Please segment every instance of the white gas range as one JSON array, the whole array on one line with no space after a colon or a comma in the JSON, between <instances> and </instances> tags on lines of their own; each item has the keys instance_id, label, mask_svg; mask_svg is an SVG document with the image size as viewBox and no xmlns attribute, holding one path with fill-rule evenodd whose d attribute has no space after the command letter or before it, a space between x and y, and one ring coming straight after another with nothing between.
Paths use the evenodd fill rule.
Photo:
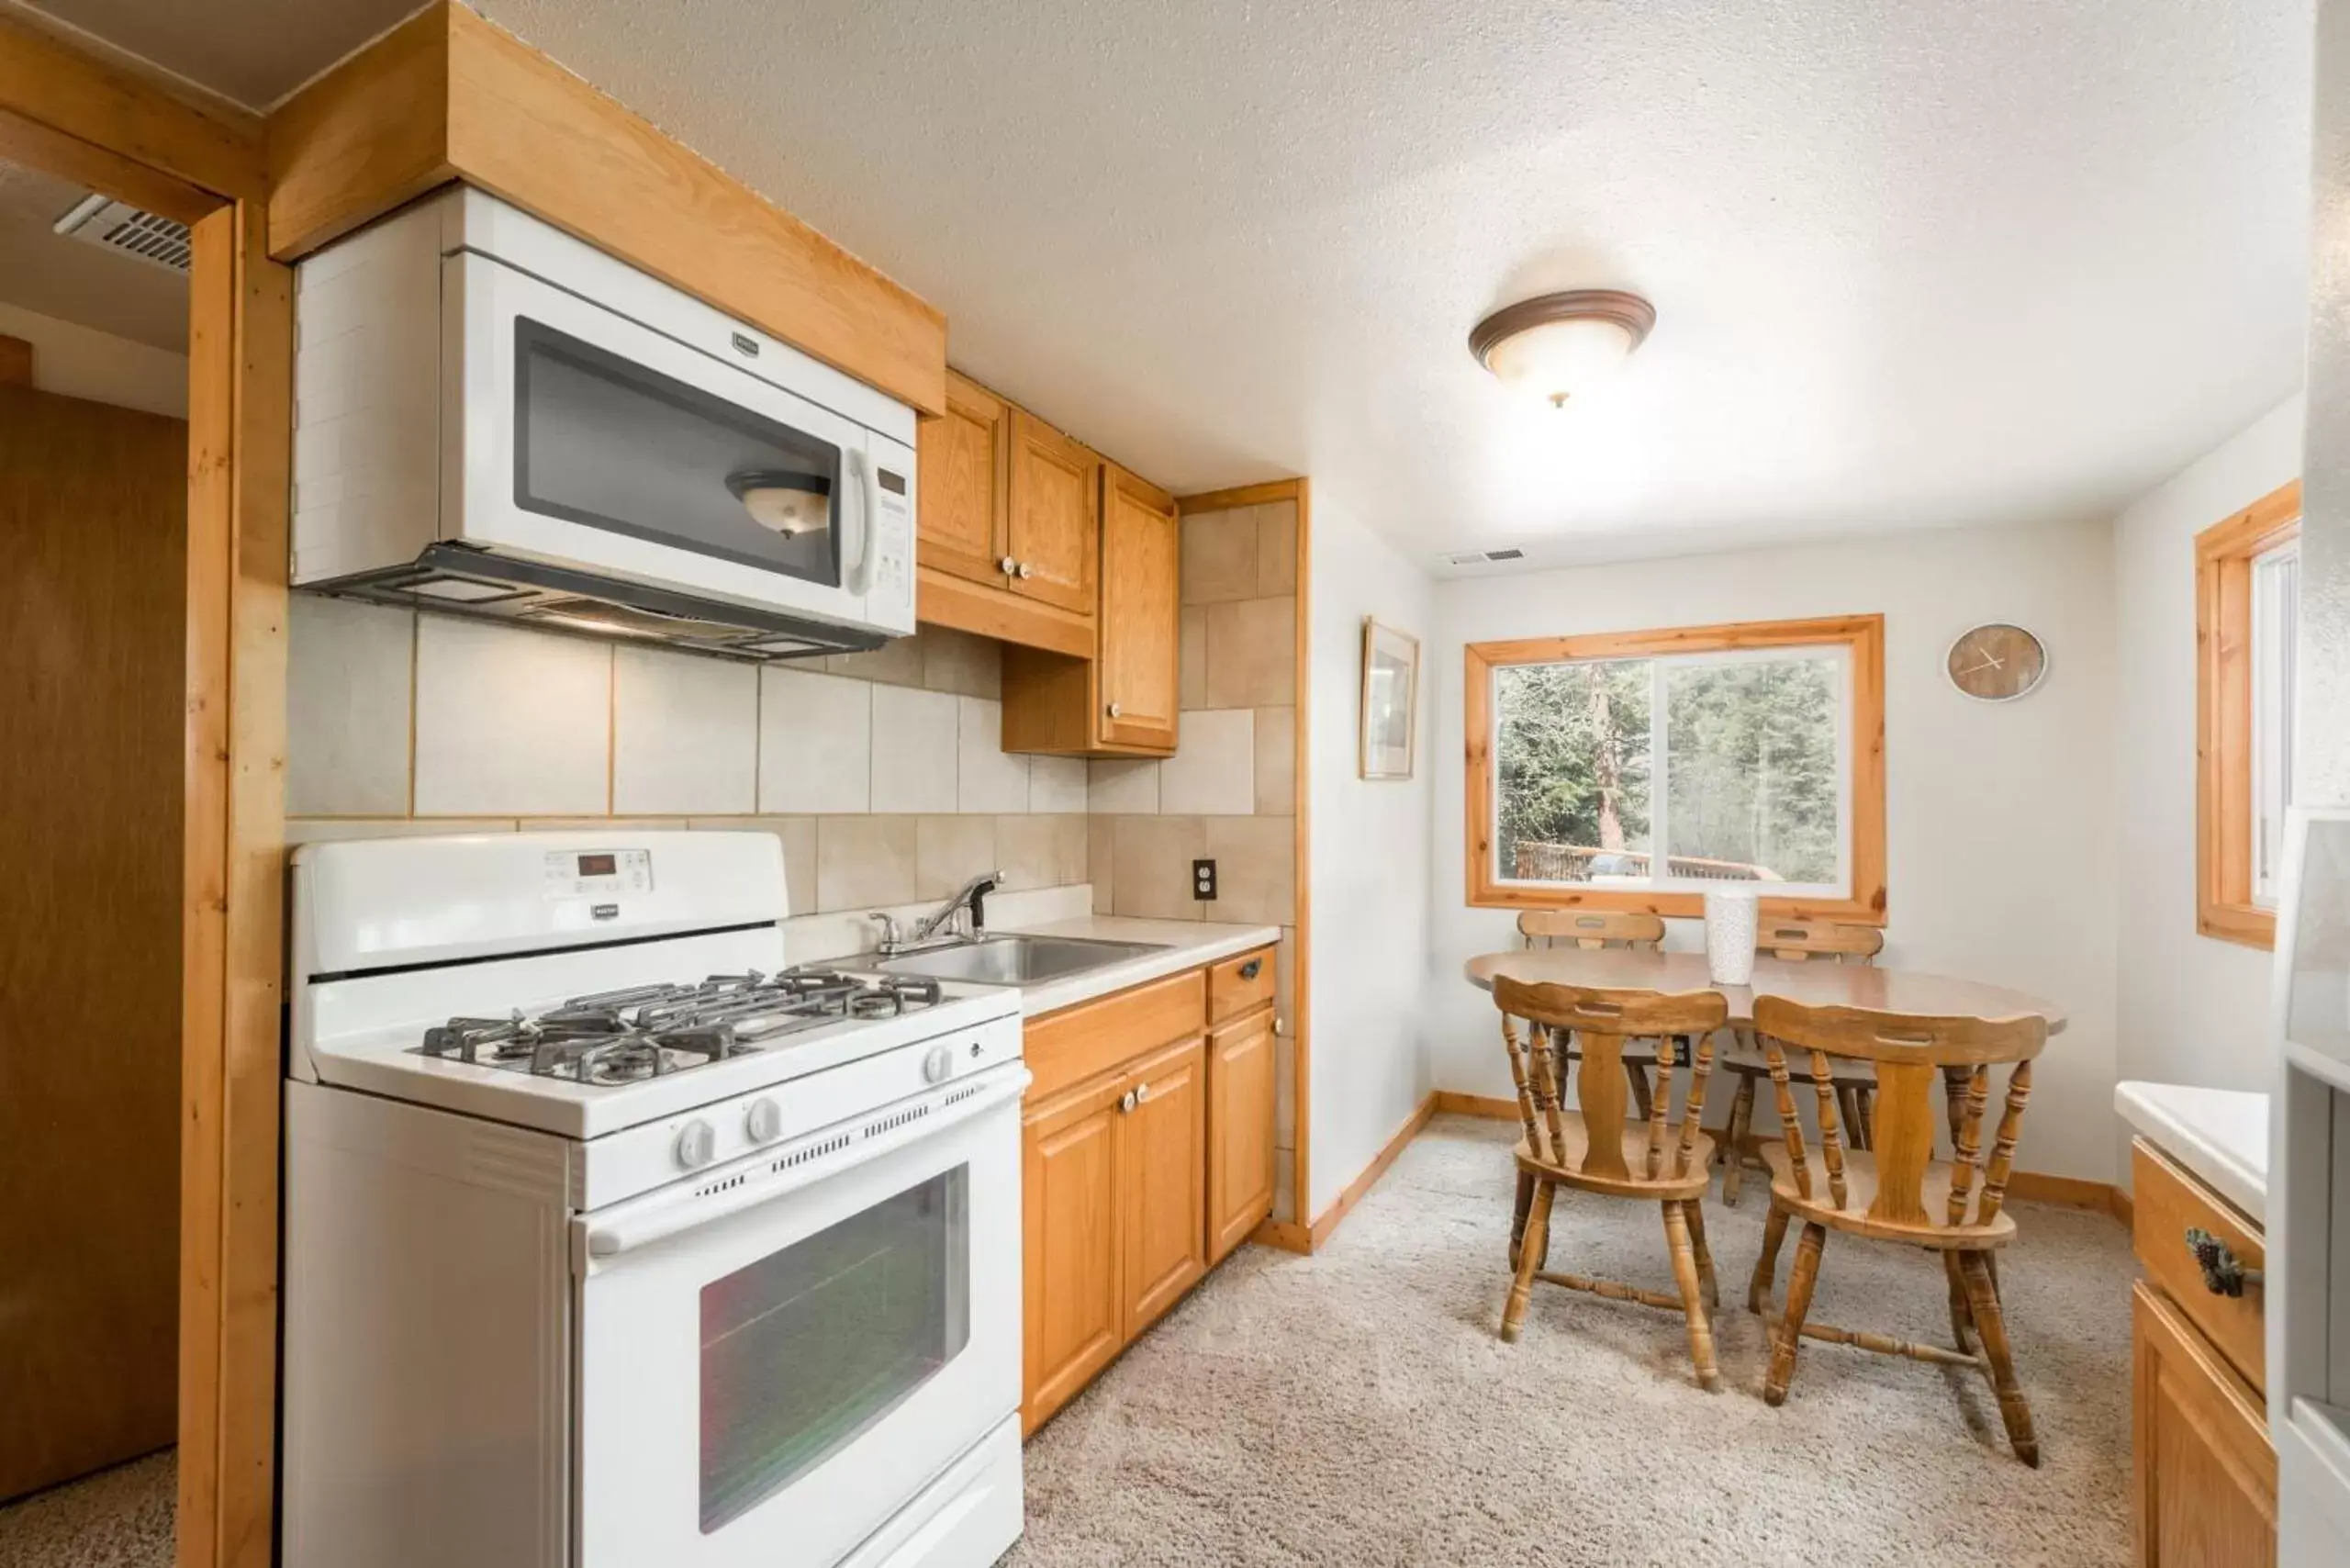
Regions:
<instances>
[{"instance_id":1,"label":"white gas range","mask_svg":"<svg viewBox=\"0 0 2350 1568\"><path fill-rule=\"evenodd\" d=\"M292 1011L286 1111L283 1561L291 1568L981 1568L1020 1533L1021 1038L1016 991L786 973L784 877L777 839L749 833L621 833L390 839L309 846L295 857Z\"/></svg>"}]
</instances>

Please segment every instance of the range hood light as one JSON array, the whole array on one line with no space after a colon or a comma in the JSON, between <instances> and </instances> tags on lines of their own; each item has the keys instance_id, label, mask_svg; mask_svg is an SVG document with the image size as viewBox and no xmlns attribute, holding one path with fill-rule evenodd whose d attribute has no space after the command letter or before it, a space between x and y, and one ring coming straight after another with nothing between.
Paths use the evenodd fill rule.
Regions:
<instances>
[{"instance_id":1,"label":"range hood light","mask_svg":"<svg viewBox=\"0 0 2350 1568\"><path fill-rule=\"evenodd\" d=\"M731 492L742 502L754 521L770 531L789 538L826 529L830 522L830 481L823 476L785 472L748 471L731 475L726 482Z\"/></svg>"}]
</instances>

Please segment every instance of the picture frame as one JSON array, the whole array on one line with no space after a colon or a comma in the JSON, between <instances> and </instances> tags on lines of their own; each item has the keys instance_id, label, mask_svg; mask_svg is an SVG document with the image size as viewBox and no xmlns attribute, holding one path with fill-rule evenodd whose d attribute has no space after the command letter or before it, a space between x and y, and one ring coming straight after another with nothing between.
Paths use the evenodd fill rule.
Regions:
<instances>
[{"instance_id":1,"label":"picture frame","mask_svg":"<svg viewBox=\"0 0 2350 1568\"><path fill-rule=\"evenodd\" d=\"M1416 696L1420 647L1418 638L1366 616L1362 627L1361 683L1359 713L1359 775L1365 780L1404 780L1413 778L1416 741Z\"/></svg>"}]
</instances>

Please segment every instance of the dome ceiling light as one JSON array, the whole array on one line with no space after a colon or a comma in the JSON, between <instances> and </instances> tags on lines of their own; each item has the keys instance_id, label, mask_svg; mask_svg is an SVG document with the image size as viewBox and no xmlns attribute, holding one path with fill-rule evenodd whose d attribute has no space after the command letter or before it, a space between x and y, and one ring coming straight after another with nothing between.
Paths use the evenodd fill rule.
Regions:
<instances>
[{"instance_id":1,"label":"dome ceiling light","mask_svg":"<svg viewBox=\"0 0 2350 1568\"><path fill-rule=\"evenodd\" d=\"M1482 319L1470 334L1469 348L1482 364L1514 391L1527 392L1560 408L1616 375L1653 327L1656 311L1648 300L1625 291L1592 289L1542 295L1505 307Z\"/></svg>"}]
</instances>

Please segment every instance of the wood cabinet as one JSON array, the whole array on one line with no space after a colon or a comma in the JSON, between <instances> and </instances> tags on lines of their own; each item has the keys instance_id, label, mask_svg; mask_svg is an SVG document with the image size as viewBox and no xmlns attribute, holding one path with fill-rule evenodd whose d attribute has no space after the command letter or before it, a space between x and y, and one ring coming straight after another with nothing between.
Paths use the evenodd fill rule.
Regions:
<instances>
[{"instance_id":1,"label":"wood cabinet","mask_svg":"<svg viewBox=\"0 0 2350 1568\"><path fill-rule=\"evenodd\" d=\"M2144 1277L2133 1286L2133 1522L2140 1568L2263 1568L2276 1562L2277 1457L2266 1426L2262 1348L2264 1292L2258 1278L2231 1279L2229 1265L2257 1271L2265 1262L2261 1227L2223 1203L2194 1175L2141 1139L2133 1147L2133 1239ZM2188 1241L2189 1230L2216 1246L2210 1275Z\"/></svg>"},{"instance_id":2,"label":"wood cabinet","mask_svg":"<svg viewBox=\"0 0 2350 1568\"><path fill-rule=\"evenodd\" d=\"M1208 1044L1208 1260L1212 1265L1227 1255L1271 1214L1274 1201L1276 1040L1273 1009L1268 1004L1214 1030Z\"/></svg>"},{"instance_id":3,"label":"wood cabinet","mask_svg":"<svg viewBox=\"0 0 2350 1568\"><path fill-rule=\"evenodd\" d=\"M919 433L918 565L989 587L1004 587L1003 561L1009 554L1009 489L1012 407L993 393L949 371L946 383L946 409L943 418L923 423Z\"/></svg>"},{"instance_id":4,"label":"wood cabinet","mask_svg":"<svg viewBox=\"0 0 2350 1568\"><path fill-rule=\"evenodd\" d=\"M1016 406L1012 411L1007 552L1009 586L1017 595L1089 616L1095 611L1099 559L1097 487L1101 460L1086 447Z\"/></svg>"},{"instance_id":5,"label":"wood cabinet","mask_svg":"<svg viewBox=\"0 0 2350 1568\"><path fill-rule=\"evenodd\" d=\"M1271 1211L1274 1013L1270 999L1209 1031L1210 989L1205 970L1194 969L1030 1021L1024 1050L1035 1079L1024 1114L1024 1430L1034 1430L1169 1308ZM1249 955L1270 972L1273 948Z\"/></svg>"}]
</instances>

